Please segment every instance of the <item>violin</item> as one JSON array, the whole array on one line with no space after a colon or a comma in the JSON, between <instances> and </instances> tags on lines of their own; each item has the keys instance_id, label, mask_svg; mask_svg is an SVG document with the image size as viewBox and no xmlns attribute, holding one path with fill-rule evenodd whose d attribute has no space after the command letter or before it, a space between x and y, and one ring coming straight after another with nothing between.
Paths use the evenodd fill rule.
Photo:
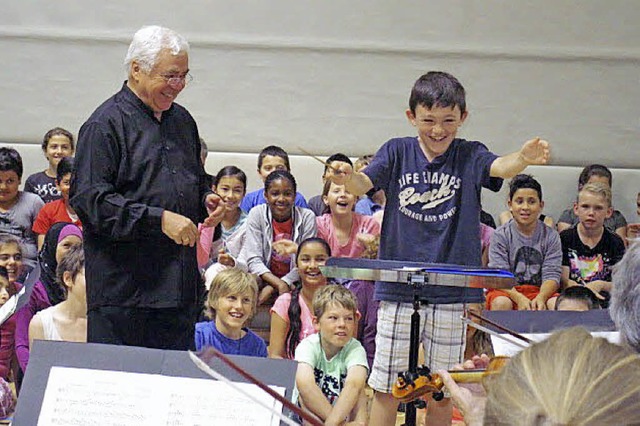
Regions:
<instances>
[{"instance_id":1,"label":"violin","mask_svg":"<svg viewBox=\"0 0 640 426\"><path fill-rule=\"evenodd\" d=\"M399 373L397 381L393 384L392 395L401 402L406 403L413 401L428 393L432 393L432 398L437 401L443 400L444 396L442 389L444 386L441 376L436 373L431 373L431 371L427 366L423 365L418 367L416 373L408 371ZM456 383L482 383L486 377L497 373L505 366L509 359L507 356L497 356L491 359L486 369L458 370L449 370L448 372Z\"/></svg>"}]
</instances>

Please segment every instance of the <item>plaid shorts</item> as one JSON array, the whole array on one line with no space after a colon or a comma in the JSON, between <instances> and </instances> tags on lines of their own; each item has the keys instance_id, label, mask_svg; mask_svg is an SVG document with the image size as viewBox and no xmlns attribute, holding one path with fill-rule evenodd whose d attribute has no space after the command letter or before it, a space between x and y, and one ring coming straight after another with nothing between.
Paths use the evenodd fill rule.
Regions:
<instances>
[{"instance_id":1,"label":"plaid shorts","mask_svg":"<svg viewBox=\"0 0 640 426\"><path fill-rule=\"evenodd\" d=\"M381 301L378 313L378 323L376 339L376 350L371 374L368 383L374 390L385 393L390 393L399 373L408 370L409 362L410 334L411 316L413 312L413 307L411 303L401 303ZM440 369L449 369L463 360L466 334L466 327L461 320L464 313L465 303L455 304L425 305L420 308L420 339L424 347L426 364L433 371Z\"/></svg>"}]
</instances>

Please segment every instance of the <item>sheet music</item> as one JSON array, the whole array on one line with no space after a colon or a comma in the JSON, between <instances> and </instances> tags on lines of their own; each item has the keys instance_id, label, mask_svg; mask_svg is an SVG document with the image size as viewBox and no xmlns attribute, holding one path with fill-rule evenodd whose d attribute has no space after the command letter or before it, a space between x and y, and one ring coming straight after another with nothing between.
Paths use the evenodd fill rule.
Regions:
<instances>
[{"instance_id":1,"label":"sheet music","mask_svg":"<svg viewBox=\"0 0 640 426\"><path fill-rule=\"evenodd\" d=\"M81 425L86 426L155 426L162 425L171 426L238 425L279 426L278 418L226 384L215 380L165 376L161 375L62 367L51 367L38 422L39 426ZM279 413L283 406L256 386L244 383L235 383L253 396L266 402ZM284 396L284 387L270 386L274 390Z\"/></svg>"},{"instance_id":2,"label":"sheet music","mask_svg":"<svg viewBox=\"0 0 640 426\"><path fill-rule=\"evenodd\" d=\"M513 344L499 337L490 335L495 355L513 356L520 352L523 348ZM591 335L595 337L601 337L606 339L610 342L616 344L620 344L620 339L619 332L616 331L612 332L604 332L591 332ZM550 333L533 333L531 334L523 334L521 335L535 342L539 342L544 340L550 336Z\"/></svg>"}]
</instances>

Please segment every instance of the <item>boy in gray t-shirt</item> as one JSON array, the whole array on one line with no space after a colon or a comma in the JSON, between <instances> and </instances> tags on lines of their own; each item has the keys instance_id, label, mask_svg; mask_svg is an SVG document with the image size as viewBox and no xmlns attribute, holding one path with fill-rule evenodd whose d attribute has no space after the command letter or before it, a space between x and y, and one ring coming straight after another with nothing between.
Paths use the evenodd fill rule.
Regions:
<instances>
[{"instance_id":1,"label":"boy in gray t-shirt","mask_svg":"<svg viewBox=\"0 0 640 426\"><path fill-rule=\"evenodd\" d=\"M37 251L36 236L32 229L33 224L44 203L40 197L31 193L19 191L19 187L23 172L23 166L20 154L14 148L0 148L0 234L12 235L19 240L23 248L23 260L30 267L34 267L36 263Z\"/></svg>"},{"instance_id":2,"label":"boy in gray t-shirt","mask_svg":"<svg viewBox=\"0 0 640 426\"><path fill-rule=\"evenodd\" d=\"M540 184L532 176L520 174L513 178L510 184L508 206L513 215L513 219L498 228L492 236L489 249L489 267L509 270L514 274L518 285L508 290L488 290L486 297L486 308L493 310L542 310L554 308L562 270L562 247L558 232L545 224L539 218L544 205Z\"/></svg>"}]
</instances>

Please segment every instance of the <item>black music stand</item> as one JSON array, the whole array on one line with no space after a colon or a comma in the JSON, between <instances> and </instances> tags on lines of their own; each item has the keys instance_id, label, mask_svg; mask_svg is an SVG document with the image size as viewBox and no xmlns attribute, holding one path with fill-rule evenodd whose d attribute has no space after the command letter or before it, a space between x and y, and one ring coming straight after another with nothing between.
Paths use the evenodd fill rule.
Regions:
<instances>
[{"instance_id":1,"label":"black music stand","mask_svg":"<svg viewBox=\"0 0 640 426\"><path fill-rule=\"evenodd\" d=\"M324 276L331 278L340 278L401 283L412 287L411 300L406 300L407 304L412 302L414 311L411 316L409 359L409 370L404 374L408 377L418 377L419 328L420 316L419 309L426 301L421 300L420 289L425 286L443 286L469 288L511 288L515 283L513 274L499 269L428 263L380 260L340 258L330 258L325 266L320 267ZM406 404L405 421L405 426L415 426L416 420L416 400Z\"/></svg>"}]
</instances>

